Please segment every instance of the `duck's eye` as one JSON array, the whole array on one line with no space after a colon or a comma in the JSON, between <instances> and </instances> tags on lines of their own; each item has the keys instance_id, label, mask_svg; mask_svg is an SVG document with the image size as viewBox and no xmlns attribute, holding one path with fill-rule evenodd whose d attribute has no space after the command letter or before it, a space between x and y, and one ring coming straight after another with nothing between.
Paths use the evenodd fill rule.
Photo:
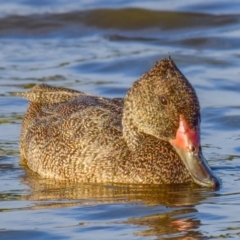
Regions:
<instances>
[{"instance_id":1,"label":"duck's eye","mask_svg":"<svg viewBox=\"0 0 240 240\"><path fill-rule=\"evenodd\" d=\"M166 97L162 96L161 95L160 100L161 104L163 105L167 105L168 103L168 101Z\"/></svg>"}]
</instances>

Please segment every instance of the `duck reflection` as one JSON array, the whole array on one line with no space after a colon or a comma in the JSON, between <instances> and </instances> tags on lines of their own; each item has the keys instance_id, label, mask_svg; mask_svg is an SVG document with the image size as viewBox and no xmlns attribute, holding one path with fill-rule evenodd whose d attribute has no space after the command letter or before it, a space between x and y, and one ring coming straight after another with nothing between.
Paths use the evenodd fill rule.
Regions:
<instances>
[{"instance_id":1,"label":"duck reflection","mask_svg":"<svg viewBox=\"0 0 240 240\"><path fill-rule=\"evenodd\" d=\"M160 239L202 239L203 235L197 230L201 224L200 220L195 218L195 213L198 211L192 207L181 209L176 209L169 213L162 213L154 215L137 218L128 219L127 223L137 225L143 226L147 226L149 228L146 230L140 231L136 233L136 235L149 237L150 236L156 236Z\"/></svg>"},{"instance_id":2,"label":"duck reflection","mask_svg":"<svg viewBox=\"0 0 240 240\"><path fill-rule=\"evenodd\" d=\"M196 206L201 203L205 199L216 195L216 193L201 187L194 185L168 185L164 186L152 185L140 185L110 184L74 183L66 181L58 181L51 179L43 179L29 171L28 176L22 177L22 182L31 187L31 193L23 198L27 200L36 201L36 204L30 209L53 208L59 208L73 206L89 205L120 204L129 204L136 207L139 203L141 210L141 214L122 216L128 219L117 223L122 224L129 224L139 226L140 230L134 234L141 236L154 236L160 239L203 239L203 237L198 229L201 224ZM143 231L141 227L147 227ZM145 210L142 212L142 207Z\"/></svg>"}]
</instances>

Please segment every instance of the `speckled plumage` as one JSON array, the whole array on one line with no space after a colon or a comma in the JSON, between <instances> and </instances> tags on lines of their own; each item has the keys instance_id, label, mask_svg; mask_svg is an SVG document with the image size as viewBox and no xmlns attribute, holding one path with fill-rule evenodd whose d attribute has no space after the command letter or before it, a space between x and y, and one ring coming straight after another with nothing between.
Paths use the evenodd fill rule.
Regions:
<instances>
[{"instance_id":1,"label":"speckled plumage","mask_svg":"<svg viewBox=\"0 0 240 240\"><path fill-rule=\"evenodd\" d=\"M81 92L64 88L54 87L45 84L37 85L28 92L20 94L30 101L28 109L23 120L20 141L20 151L25 164L32 170L43 177L84 182L148 183L181 183L193 181L191 176L177 153L167 140L175 137L179 122L179 114L183 115L192 129L196 128L200 122L199 103L194 90L190 84L177 68L171 59L164 59L159 62L148 72L135 82L124 99L109 99L88 95ZM163 95L168 104L161 103Z\"/></svg>"}]
</instances>

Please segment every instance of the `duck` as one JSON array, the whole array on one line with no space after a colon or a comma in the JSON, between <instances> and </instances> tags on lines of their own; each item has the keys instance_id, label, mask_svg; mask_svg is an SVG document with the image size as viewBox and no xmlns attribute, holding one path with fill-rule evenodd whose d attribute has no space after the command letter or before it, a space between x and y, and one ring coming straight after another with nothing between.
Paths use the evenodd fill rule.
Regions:
<instances>
[{"instance_id":1,"label":"duck","mask_svg":"<svg viewBox=\"0 0 240 240\"><path fill-rule=\"evenodd\" d=\"M44 84L37 85L27 92L16 93L16 95L23 97L30 102L22 121L20 140L20 151L22 164L41 177L78 182L107 183L134 184L176 184L195 183L201 186L217 188L221 184L220 180L212 171L202 153L200 141L200 125L201 119L199 102L195 90L170 57L157 61L154 66L136 80L123 98L110 98L95 96L76 90Z\"/></svg>"}]
</instances>

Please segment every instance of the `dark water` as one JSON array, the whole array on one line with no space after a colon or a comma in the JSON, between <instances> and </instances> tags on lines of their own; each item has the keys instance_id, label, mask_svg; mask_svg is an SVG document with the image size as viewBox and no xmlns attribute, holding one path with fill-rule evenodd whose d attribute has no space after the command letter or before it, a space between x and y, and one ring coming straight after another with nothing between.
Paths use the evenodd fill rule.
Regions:
<instances>
[{"instance_id":1,"label":"dark water","mask_svg":"<svg viewBox=\"0 0 240 240\"><path fill-rule=\"evenodd\" d=\"M240 76L240 5L238 0L221 1L153 1L76 1L60 0L56 1L2 0L0 4L0 239L163 239L239 239L240 235ZM222 179L222 188L216 191L195 186L142 186L58 183L51 180L43 180L25 171L19 164L19 155L18 144L21 120L28 103L23 99L13 97L11 93L15 91L25 91L36 84L43 83L68 87L108 97L123 97L133 81L146 71L158 60L170 54L179 67L196 89L202 108L202 142L204 154L214 171Z\"/></svg>"}]
</instances>

